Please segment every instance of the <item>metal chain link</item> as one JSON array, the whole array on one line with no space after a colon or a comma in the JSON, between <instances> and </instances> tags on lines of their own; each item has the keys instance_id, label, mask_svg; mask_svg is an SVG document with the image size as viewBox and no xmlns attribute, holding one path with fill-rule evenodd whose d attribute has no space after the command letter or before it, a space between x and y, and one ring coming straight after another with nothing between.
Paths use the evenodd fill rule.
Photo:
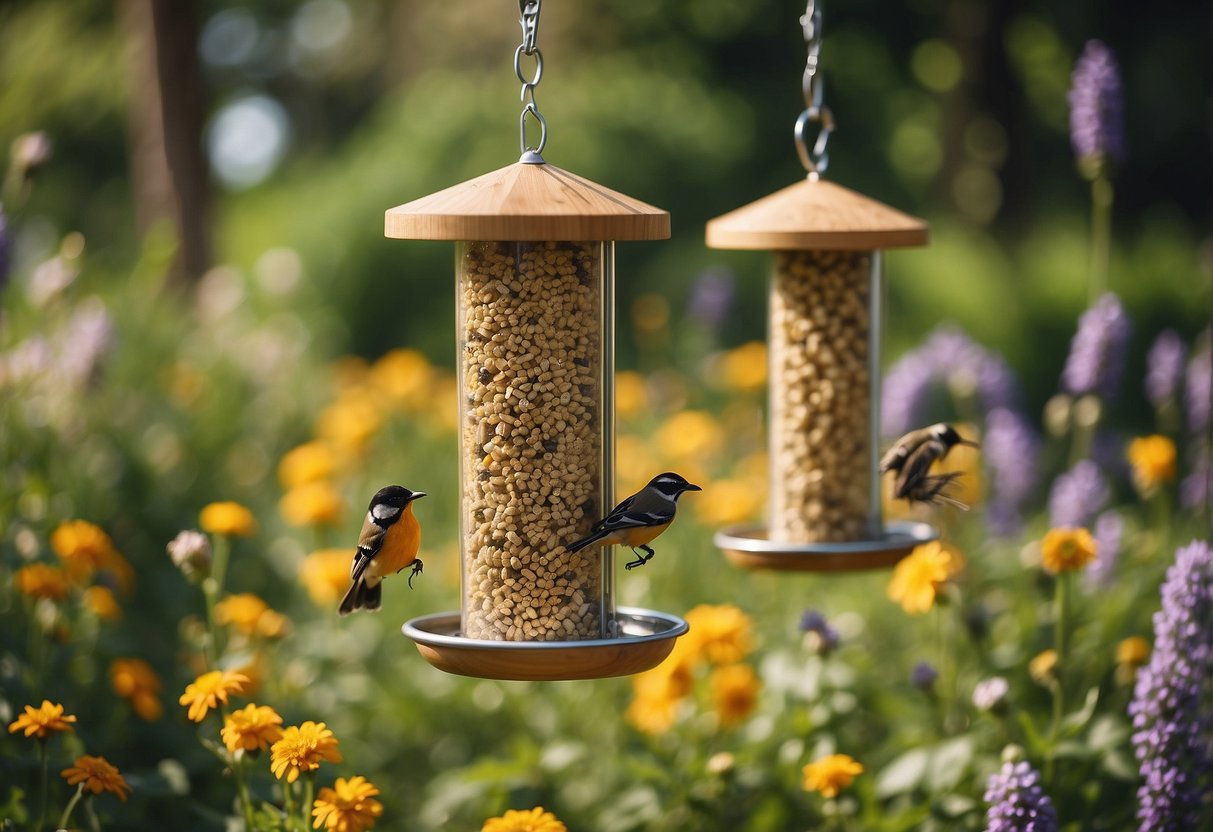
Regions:
<instances>
[{"instance_id":1,"label":"metal chain link","mask_svg":"<svg viewBox=\"0 0 1213 832\"><path fill-rule=\"evenodd\" d=\"M547 142L547 123L538 109L535 98L535 88L541 80L543 69L542 53L537 46L537 36L539 23L541 0L519 0L522 41L514 53L514 68L518 79L522 85L520 99L524 104L519 123L520 131L520 149L524 158L531 154L538 158ZM532 148L528 143L527 138L528 115L538 125L540 132L538 144ZM522 69L523 55L534 58L535 66L529 77Z\"/></svg>"},{"instance_id":2,"label":"metal chain link","mask_svg":"<svg viewBox=\"0 0 1213 832\"><path fill-rule=\"evenodd\" d=\"M816 0L808 0L805 13L800 19L807 48L807 56L802 85L806 106L795 125L795 139L798 153L810 179L816 179L828 166L827 146L829 137L835 128L833 114L823 103L822 83L817 73L822 37L822 13L816 6ZM807 136L807 129L810 124L820 124L816 140L810 146Z\"/></svg>"}]
</instances>

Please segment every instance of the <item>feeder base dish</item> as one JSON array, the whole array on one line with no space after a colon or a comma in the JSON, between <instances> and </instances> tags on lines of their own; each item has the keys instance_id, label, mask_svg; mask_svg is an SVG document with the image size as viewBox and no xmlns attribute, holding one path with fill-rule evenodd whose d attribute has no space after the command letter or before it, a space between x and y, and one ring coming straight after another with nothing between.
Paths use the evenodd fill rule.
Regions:
<instances>
[{"instance_id":1,"label":"feeder base dish","mask_svg":"<svg viewBox=\"0 0 1213 832\"><path fill-rule=\"evenodd\" d=\"M734 565L750 569L767 569L787 571L856 571L891 567L917 546L938 539L938 533L930 524L915 522L893 522L885 525L885 535L875 540L809 543L800 544L768 540L768 529L764 527L730 527L715 533L714 542Z\"/></svg>"},{"instance_id":2,"label":"feeder base dish","mask_svg":"<svg viewBox=\"0 0 1213 832\"><path fill-rule=\"evenodd\" d=\"M402 632L415 642L419 652L435 668L458 675L505 680L542 681L591 679L635 674L655 667L669 655L677 638L689 630L687 623L678 617L657 611L625 607L616 609L615 619L622 634L615 638L574 641L522 642L469 639L460 634L460 613L444 612L412 619L403 625Z\"/></svg>"}]
</instances>

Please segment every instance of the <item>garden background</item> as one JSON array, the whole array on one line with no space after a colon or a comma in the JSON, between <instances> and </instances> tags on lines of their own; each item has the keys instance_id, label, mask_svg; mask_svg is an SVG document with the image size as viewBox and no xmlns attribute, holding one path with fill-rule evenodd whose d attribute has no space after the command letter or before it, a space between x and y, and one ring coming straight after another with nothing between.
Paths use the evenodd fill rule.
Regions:
<instances>
[{"instance_id":1,"label":"garden background","mask_svg":"<svg viewBox=\"0 0 1213 832\"><path fill-rule=\"evenodd\" d=\"M1179 546L1210 537L1211 102L1210 9L1194 4L854 0L826 6L821 72L836 121L828 178L929 221L931 245L888 255L886 437L944 418L983 440L981 454L956 458L973 511L926 509L954 556L943 577L919 579L920 615L887 597L888 572L828 576L738 573L710 543L719 526L762 517L766 490L764 350L768 256L705 249L703 223L803 176L792 142L805 55L799 5L787 0L656 0L646 3L546 3L539 35L546 68L536 96L550 127L547 161L672 212L672 240L618 245L619 494L668 467L699 483L649 565L618 577L620 602L693 615L677 685L667 676L542 684L461 679L430 668L398 630L405 618L459 606L452 246L384 240L383 210L515 161L519 104L510 59L520 35L514 3L499 2L34 0L0 3L0 148L10 148L0 213L0 453L0 722L48 699L78 719L46 739L0 736L0 819L31 829L45 795L48 826L77 791L57 775L81 754L105 756L132 787L128 801L104 792L81 803L73 822L117 829L222 829L256 804L258 828L278 825L284 796L263 752L231 761L215 712L194 723L177 699L214 661L251 677L231 706L270 705L291 725L323 720L339 740L342 762L324 762L316 785L361 774L381 789L381 829L473 829L506 810L543 805L573 829L993 828L984 793L1007 747L1037 770L1065 828L1124 829L1152 798L1138 796L1139 766L1165 755L1130 726L1134 671L1154 642L1160 583ZM383 611L338 619L334 611L367 499L388 481L422 490L424 576L387 583ZM1101 147L1104 167L1075 157L1068 97L1075 64L1092 37L1108 45L1120 69L1125 153ZM231 554L209 618L206 593L165 551L180 531L202 528L201 509L224 500L249 508L254 523L206 529L216 562ZM1043 568L1041 540L1053 528L1091 527L1100 551L1080 576ZM865 769L836 798L806 790L802 766L837 751ZM1092 195L1113 191L1107 272L1093 278ZM1196 643L1174 645L1207 681L1211 596L1195 600ZM1207 725L1193 728L1186 787L1197 790L1209 765ZM1190 558L1183 584L1210 586L1208 554ZM975 687L1005 678L1004 696L974 702ZM1060 661L1029 664L1061 643Z\"/></svg>"}]
</instances>

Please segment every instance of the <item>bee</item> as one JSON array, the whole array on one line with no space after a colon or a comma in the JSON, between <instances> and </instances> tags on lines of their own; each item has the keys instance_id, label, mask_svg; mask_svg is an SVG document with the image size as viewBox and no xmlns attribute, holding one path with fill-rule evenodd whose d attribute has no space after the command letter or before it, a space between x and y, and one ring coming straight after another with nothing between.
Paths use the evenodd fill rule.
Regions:
<instances>
[{"instance_id":1,"label":"bee","mask_svg":"<svg viewBox=\"0 0 1213 832\"><path fill-rule=\"evenodd\" d=\"M882 457L879 468L880 474L896 472L893 496L911 502L946 503L963 510L969 509L967 505L943 493L951 483L961 476L961 472L948 472L933 475L928 472L937 460L943 460L955 445L979 447L978 443L962 438L953 427L944 422L910 432L898 439Z\"/></svg>"}]
</instances>

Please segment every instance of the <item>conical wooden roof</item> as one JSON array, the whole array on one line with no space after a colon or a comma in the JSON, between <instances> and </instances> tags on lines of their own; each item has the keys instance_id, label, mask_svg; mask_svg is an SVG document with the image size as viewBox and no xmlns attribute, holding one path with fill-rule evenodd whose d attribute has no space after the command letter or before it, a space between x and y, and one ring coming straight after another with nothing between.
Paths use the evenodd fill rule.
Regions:
<instances>
[{"instance_id":1,"label":"conical wooden roof","mask_svg":"<svg viewBox=\"0 0 1213 832\"><path fill-rule=\"evenodd\" d=\"M564 240L636 240L667 239L670 235L669 213L549 164L520 162L391 209L385 212L385 235L390 238L436 240L498 240L521 241Z\"/></svg>"},{"instance_id":2,"label":"conical wooden roof","mask_svg":"<svg viewBox=\"0 0 1213 832\"><path fill-rule=\"evenodd\" d=\"M709 221L706 228L706 242L709 247L723 249L801 250L872 250L926 245L928 238L927 223L829 181L806 179Z\"/></svg>"}]
</instances>

